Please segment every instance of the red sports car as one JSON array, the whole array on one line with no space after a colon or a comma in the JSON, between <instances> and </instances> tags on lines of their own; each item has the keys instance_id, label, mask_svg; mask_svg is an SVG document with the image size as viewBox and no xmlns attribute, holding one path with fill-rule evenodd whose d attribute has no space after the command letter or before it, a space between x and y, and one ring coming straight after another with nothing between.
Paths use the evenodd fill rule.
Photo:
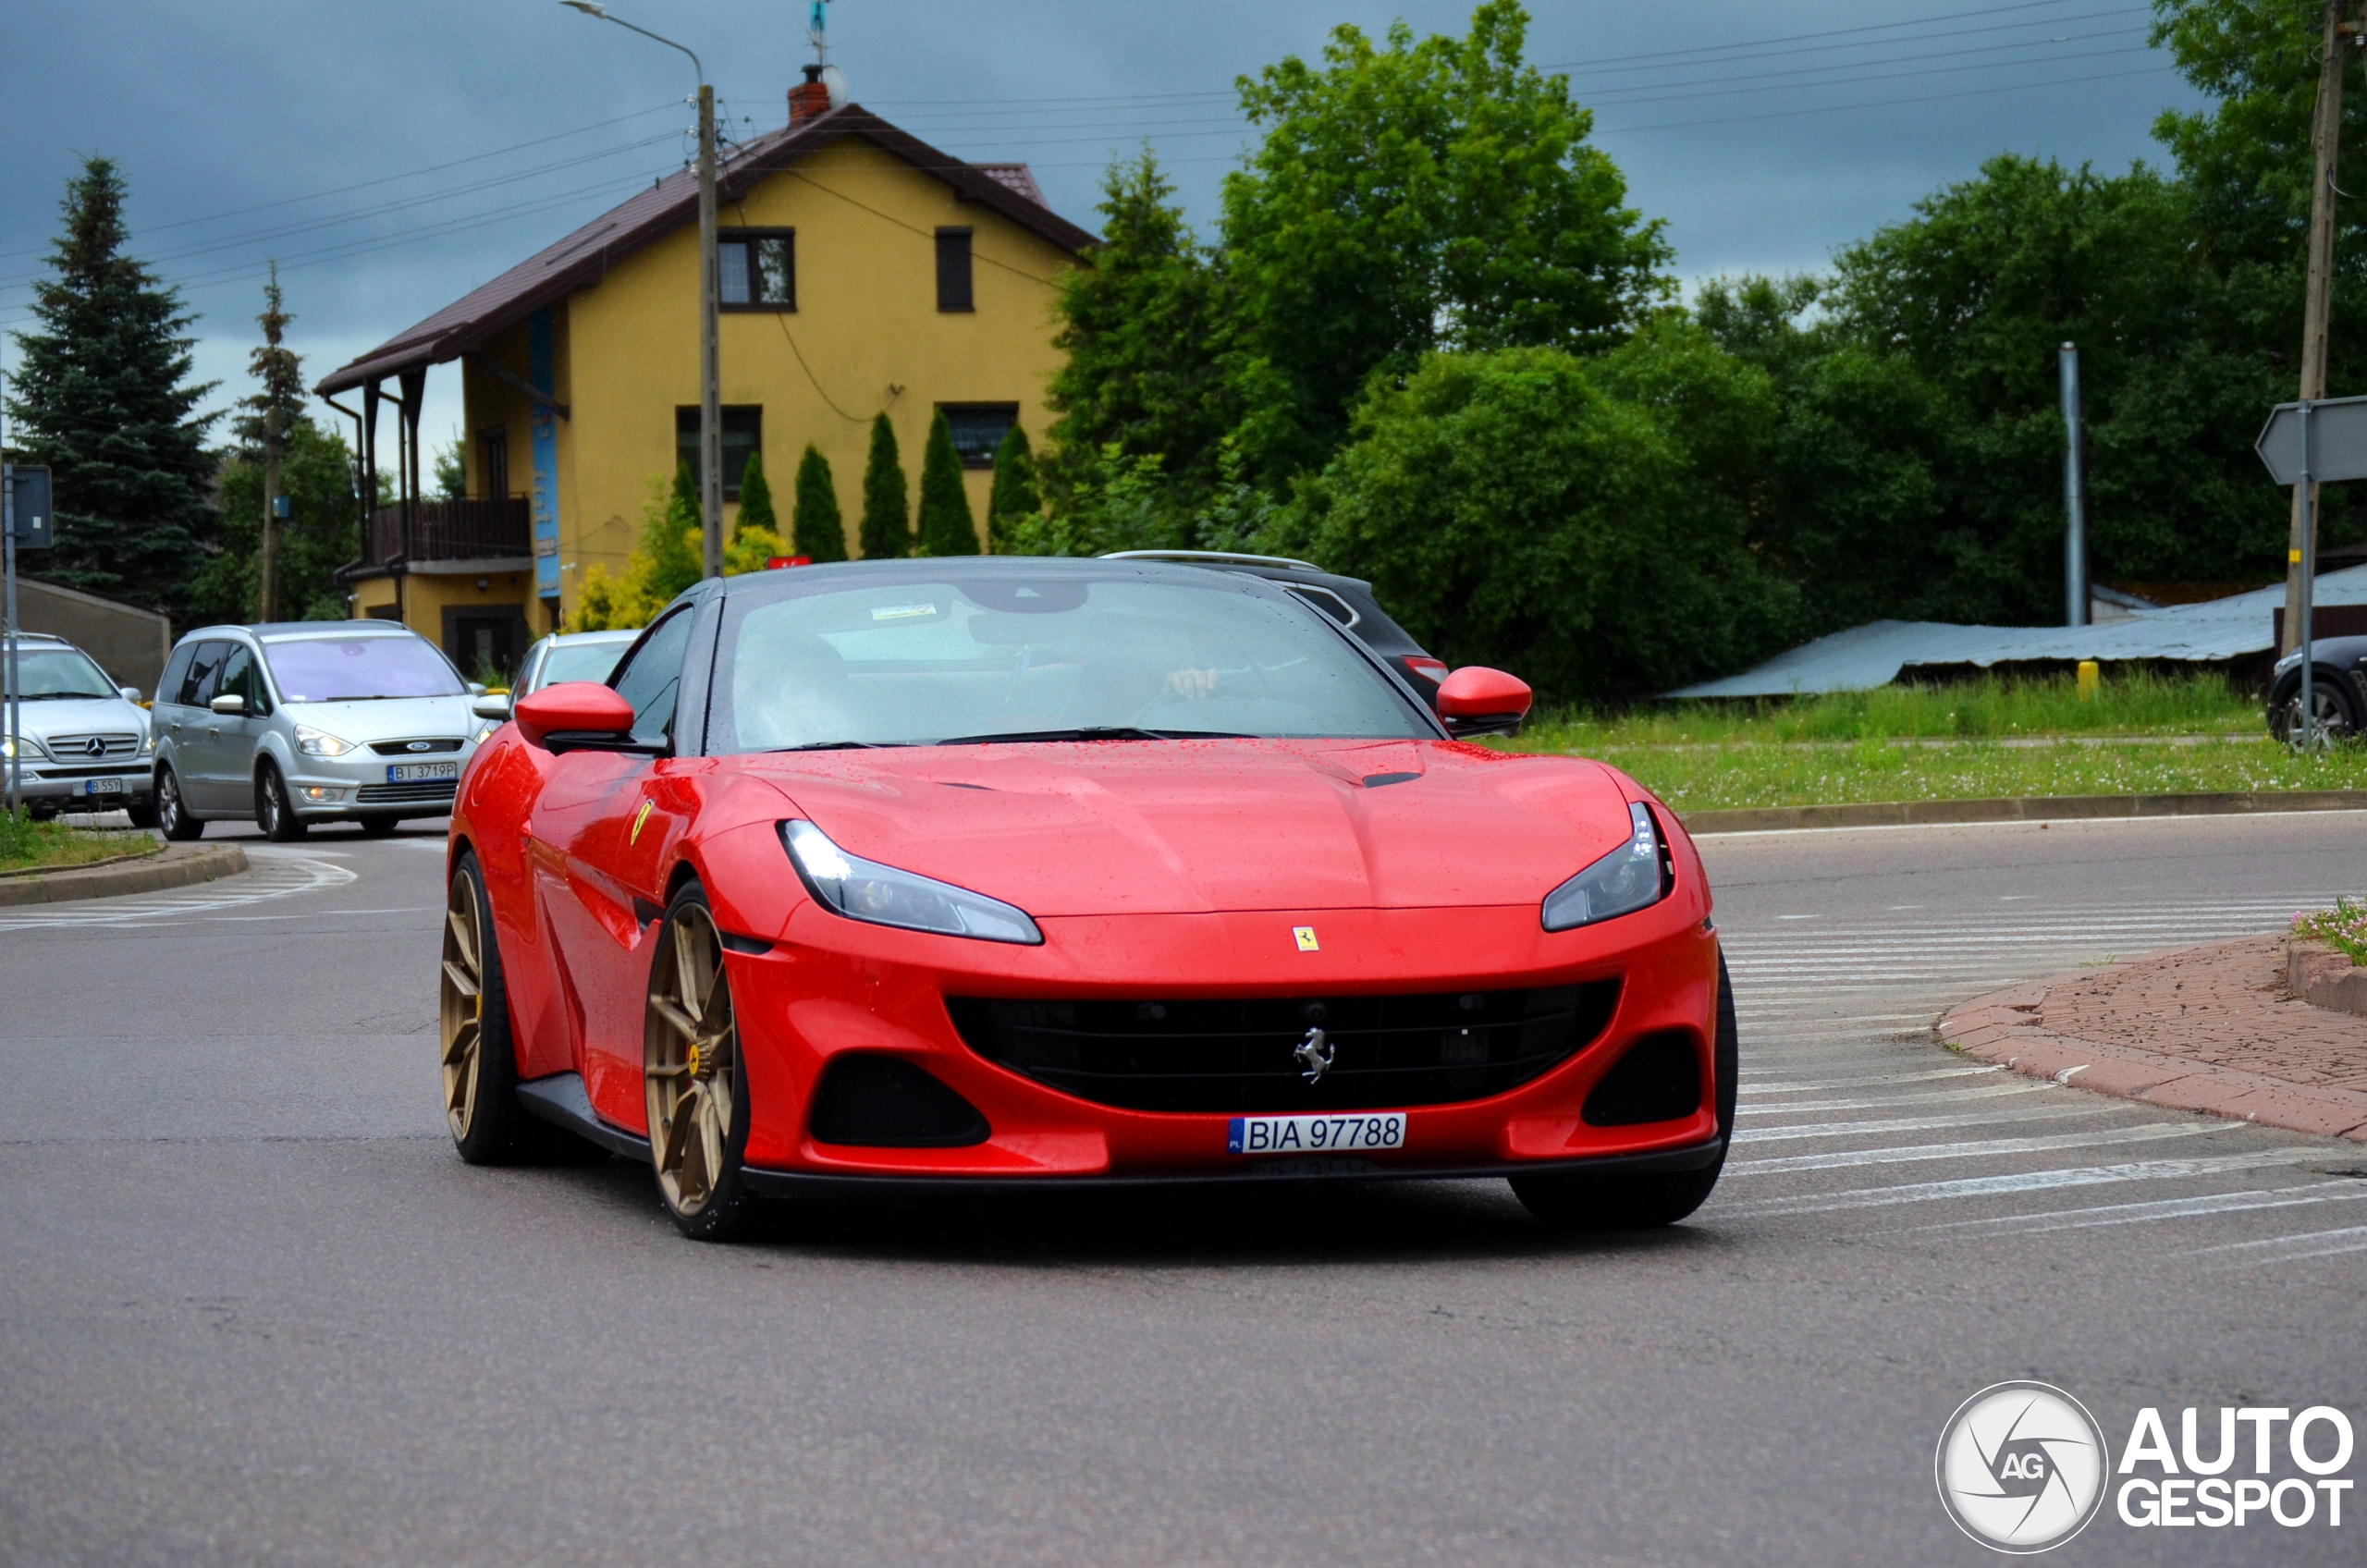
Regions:
<instances>
[{"instance_id":1,"label":"red sports car","mask_svg":"<svg viewBox=\"0 0 2367 1568\"><path fill-rule=\"evenodd\" d=\"M668 606L602 685L563 683L530 695L468 767L452 817L442 991L443 1075L449 1127L467 1161L533 1158L583 1141L651 1164L666 1205L691 1236L730 1235L765 1197L851 1186L1050 1186L1298 1177L1503 1177L1539 1219L1559 1225L1662 1225L1692 1212L1717 1181L1735 1114L1735 1023L1700 860L1670 813L1631 779L1597 762L1494 752L1452 736L1526 711L1529 690L1508 674L1471 667L1445 680L1436 717L1400 675L1328 617L1262 579L1151 561L966 558L828 566L702 583Z\"/></svg>"}]
</instances>

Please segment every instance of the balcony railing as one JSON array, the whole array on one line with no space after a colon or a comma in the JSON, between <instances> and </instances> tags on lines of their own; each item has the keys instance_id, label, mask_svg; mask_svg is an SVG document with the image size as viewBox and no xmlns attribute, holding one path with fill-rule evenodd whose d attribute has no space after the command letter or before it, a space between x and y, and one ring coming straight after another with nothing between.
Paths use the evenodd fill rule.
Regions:
<instances>
[{"instance_id":1,"label":"balcony railing","mask_svg":"<svg viewBox=\"0 0 2367 1568\"><path fill-rule=\"evenodd\" d=\"M383 565L399 557L417 561L519 557L532 555L530 501L523 496L497 499L419 501L415 506L408 540L403 508L399 506L378 508L370 521L371 564Z\"/></svg>"}]
</instances>

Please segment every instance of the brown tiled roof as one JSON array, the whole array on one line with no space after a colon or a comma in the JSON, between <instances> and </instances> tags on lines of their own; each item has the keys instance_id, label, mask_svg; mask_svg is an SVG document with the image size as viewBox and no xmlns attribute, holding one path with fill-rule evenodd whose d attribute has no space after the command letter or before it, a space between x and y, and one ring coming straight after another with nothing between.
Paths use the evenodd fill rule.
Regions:
<instances>
[{"instance_id":1,"label":"brown tiled roof","mask_svg":"<svg viewBox=\"0 0 2367 1568\"><path fill-rule=\"evenodd\" d=\"M327 396L411 368L452 360L545 306L601 280L610 265L697 217L697 180L687 168L665 178L323 379L314 390ZM935 149L852 104L749 142L718 171L718 201L728 202L787 165L846 137L860 137L952 186L961 198L989 208L1065 251L1080 252L1098 243L1092 234L1049 211L1025 165L970 165Z\"/></svg>"}]
</instances>

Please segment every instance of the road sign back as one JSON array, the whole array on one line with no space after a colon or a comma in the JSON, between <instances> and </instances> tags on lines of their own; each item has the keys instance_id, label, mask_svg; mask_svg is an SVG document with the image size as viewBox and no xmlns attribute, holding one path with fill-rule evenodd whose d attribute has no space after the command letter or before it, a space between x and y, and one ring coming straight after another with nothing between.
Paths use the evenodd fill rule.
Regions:
<instances>
[{"instance_id":1,"label":"road sign back","mask_svg":"<svg viewBox=\"0 0 2367 1568\"><path fill-rule=\"evenodd\" d=\"M2367 478L2367 396L2312 401L2310 405L2310 466L2313 481L2323 484ZM2289 486L2300 482L2302 464L2300 403L2275 406L2255 447L2277 484Z\"/></svg>"},{"instance_id":2,"label":"road sign back","mask_svg":"<svg viewBox=\"0 0 2367 1568\"><path fill-rule=\"evenodd\" d=\"M49 548L54 545L54 520L51 514L51 473L49 468L9 465L6 471L5 501L6 526L14 530L18 549Z\"/></svg>"}]
</instances>

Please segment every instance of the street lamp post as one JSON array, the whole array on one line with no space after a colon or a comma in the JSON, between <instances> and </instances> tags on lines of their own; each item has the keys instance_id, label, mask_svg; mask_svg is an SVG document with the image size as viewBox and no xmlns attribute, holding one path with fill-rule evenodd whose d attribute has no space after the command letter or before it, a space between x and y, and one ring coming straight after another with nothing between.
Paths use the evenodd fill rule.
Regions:
<instances>
[{"instance_id":1,"label":"street lamp post","mask_svg":"<svg viewBox=\"0 0 2367 1568\"><path fill-rule=\"evenodd\" d=\"M595 0L561 0L561 4L598 18L607 20L689 55L698 75L699 149L697 165L701 285L701 379L700 485L704 576L720 577L723 570L722 511L723 500L718 324L719 281L717 223L717 142L713 92L696 54L686 46L616 17Z\"/></svg>"}]
</instances>

